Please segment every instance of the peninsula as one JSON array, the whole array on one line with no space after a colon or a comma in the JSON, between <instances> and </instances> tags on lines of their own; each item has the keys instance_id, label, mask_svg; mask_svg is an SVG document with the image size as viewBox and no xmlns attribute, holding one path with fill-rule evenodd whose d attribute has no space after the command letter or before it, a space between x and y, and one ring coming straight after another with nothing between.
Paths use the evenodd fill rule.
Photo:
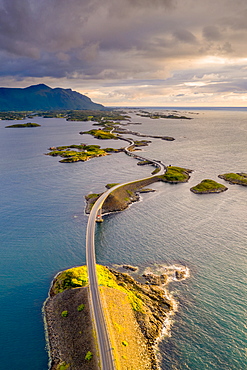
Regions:
<instances>
[{"instance_id":1,"label":"peninsula","mask_svg":"<svg viewBox=\"0 0 247 370\"><path fill-rule=\"evenodd\" d=\"M128 273L121 273L111 268L97 265L97 271L101 297L106 315L107 326L113 348L113 357L117 369L132 368L147 370L158 369L155 347L157 339L161 336L164 320L172 314L175 308L173 299L165 295L163 286L168 280L166 275L159 276L147 274L145 283L136 282ZM99 370L97 348L89 310L87 266L80 266L58 273L53 282L44 309L46 321L46 327L49 340L50 370L70 369L77 370ZM121 310L118 309L121 303ZM185 275L181 275L182 280Z\"/></svg>"}]
</instances>

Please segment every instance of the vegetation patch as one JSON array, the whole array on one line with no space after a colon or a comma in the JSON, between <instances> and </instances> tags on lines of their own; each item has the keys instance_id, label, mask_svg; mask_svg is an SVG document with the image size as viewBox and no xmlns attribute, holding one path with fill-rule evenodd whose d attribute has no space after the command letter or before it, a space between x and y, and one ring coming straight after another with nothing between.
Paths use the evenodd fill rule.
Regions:
<instances>
[{"instance_id":1,"label":"vegetation patch","mask_svg":"<svg viewBox=\"0 0 247 370\"><path fill-rule=\"evenodd\" d=\"M190 189L193 193L199 194L218 193L222 192L227 190L227 187L213 180L207 179L206 179L202 181L202 182L195 186Z\"/></svg>"},{"instance_id":2,"label":"vegetation patch","mask_svg":"<svg viewBox=\"0 0 247 370\"><path fill-rule=\"evenodd\" d=\"M160 170L158 167L156 168L152 171L152 175L153 175L157 174Z\"/></svg>"},{"instance_id":3,"label":"vegetation patch","mask_svg":"<svg viewBox=\"0 0 247 370\"><path fill-rule=\"evenodd\" d=\"M226 173L228 174L223 174L218 176L218 177L227 181L232 184L236 184L240 185L247 186L247 173Z\"/></svg>"},{"instance_id":4,"label":"vegetation patch","mask_svg":"<svg viewBox=\"0 0 247 370\"><path fill-rule=\"evenodd\" d=\"M15 124L7 126L4 127L7 128L25 128L29 127L27 128L34 127L38 127L42 126L36 123L34 123L28 122L30 123L20 124Z\"/></svg>"},{"instance_id":5,"label":"vegetation patch","mask_svg":"<svg viewBox=\"0 0 247 370\"><path fill-rule=\"evenodd\" d=\"M58 365L57 368L57 370L65 370L69 369L70 366L71 365L65 362L63 362L63 363Z\"/></svg>"},{"instance_id":6,"label":"vegetation patch","mask_svg":"<svg viewBox=\"0 0 247 370\"><path fill-rule=\"evenodd\" d=\"M135 140L134 143L135 147L148 146L149 142L150 143L152 142L148 140Z\"/></svg>"},{"instance_id":7,"label":"vegetation patch","mask_svg":"<svg viewBox=\"0 0 247 370\"><path fill-rule=\"evenodd\" d=\"M84 310L85 306L85 304L81 304L77 307L77 311L80 312Z\"/></svg>"},{"instance_id":8,"label":"vegetation patch","mask_svg":"<svg viewBox=\"0 0 247 370\"><path fill-rule=\"evenodd\" d=\"M191 170L179 167L173 166L168 166L167 169L166 173L163 175L159 176L160 179L165 182L175 183L186 182L189 180L190 176L189 174L192 172Z\"/></svg>"},{"instance_id":9,"label":"vegetation patch","mask_svg":"<svg viewBox=\"0 0 247 370\"><path fill-rule=\"evenodd\" d=\"M109 189L119 184L120 183L110 183L105 186L108 190Z\"/></svg>"},{"instance_id":10,"label":"vegetation patch","mask_svg":"<svg viewBox=\"0 0 247 370\"><path fill-rule=\"evenodd\" d=\"M85 357L85 360L90 361L91 361L91 360L93 356L92 352L90 351L88 351Z\"/></svg>"},{"instance_id":11,"label":"vegetation patch","mask_svg":"<svg viewBox=\"0 0 247 370\"><path fill-rule=\"evenodd\" d=\"M137 113L138 116L151 118L152 119L157 119L161 118L170 119L193 119L191 118L186 116L174 114L162 114L155 112L156 113L152 113L145 111L140 111L140 113Z\"/></svg>"},{"instance_id":12,"label":"vegetation patch","mask_svg":"<svg viewBox=\"0 0 247 370\"><path fill-rule=\"evenodd\" d=\"M76 110L72 111L69 111L65 112L67 120L70 121L93 121L98 122L101 124L106 123L104 122L109 122L114 123L111 121L126 120L130 118L130 117L124 114L122 114L118 112L108 110L103 111L91 110Z\"/></svg>"},{"instance_id":13,"label":"vegetation patch","mask_svg":"<svg viewBox=\"0 0 247 370\"><path fill-rule=\"evenodd\" d=\"M119 290L127 294L128 298L133 310L142 312L143 310L143 305L141 300L138 296L137 292L130 290L127 289L123 286L118 284L117 281L116 277L105 267L100 265L97 265L97 270L98 282L100 286L110 287L111 288Z\"/></svg>"},{"instance_id":14,"label":"vegetation patch","mask_svg":"<svg viewBox=\"0 0 247 370\"><path fill-rule=\"evenodd\" d=\"M93 206L99 197L102 193L98 194L96 193L93 193L89 194L85 196L86 204L85 212L88 214L89 214Z\"/></svg>"},{"instance_id":15,"label":"vegetation patch","mask_svg":"<svg viewBox=\"0 0 247 370\"><path fill-rule=\"evenodd\" d=\"M151 165L154 163L148 160L142 160L138 162L137 165L143 166L144 165Z\"/></svg>"},{"instance_id":16,"label":"vegetation patch","mask_svg":"<svg viewBox=\"0 0 247 370\"><path fill-rule=\"evenodd\" d=\"M99 157L104 156L109 154L105 151L106 150L100 148L100 146L96 145L88 145L82 144L78 145L72 144L74 145L65 146L51 147L49 153L46 153L46 155L53 156L58 156L63 158L65 158L59 161L62 163L69 163L73 162L84 161L83 162L95 157Z\"/></svg>"},{"instance_id":17,"label":"vegetation patch","mask_svg":"<svg viewBox=\"0 0 247 370\"><path fill-rule=\"evenodd\" d=\"M20 120L25 119L28 113L26 112L0 112L0 120Z\"/></svg>"},{"instance_id":18,"label":"vegetation patch","mask_svg":"<svg viewBox=\"0 0 247 370\"><path fill-rule=\"evenodd\" d=\"M62 311L61 316L63 317L67 317L68 316L68 312L69 311L66 310Z\"/></svg>"},{"instance_id":19,"label":"vegetation patch","mask_svg":"<svg viewBox=\"0 0 247 370\"><path fill-rule=\"evenodd\" d=\"M68 289L80 287L84 287L84 286L88 285L88 281L87 268L86 266L81 266L79 267L75 267L64 271L58 274L55 279L50 293L51 295L55 295L64 291Z\"/></svg>"},{"instance_id":20,"label":"vegetation patch","mask_svg":"<svg viewBox=\"0 0 247 370\"><path fill-rule=\"evenodd\" d=\"M81 132L79 133L82 134L89 134L98 139L104 139L102 140L109 139L117 139L118 137L114 134L107 131L103 130L92 129L92 130Z\"/></svg>"}]
</instances>

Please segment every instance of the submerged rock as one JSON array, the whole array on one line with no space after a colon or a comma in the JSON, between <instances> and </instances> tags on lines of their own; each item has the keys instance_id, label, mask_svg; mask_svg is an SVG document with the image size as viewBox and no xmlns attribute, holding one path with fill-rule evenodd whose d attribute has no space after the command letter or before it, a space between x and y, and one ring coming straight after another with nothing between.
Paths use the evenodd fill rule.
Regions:
<instances>
[{"instance_id":1,"label":"submerged rock","mask_svg":"<svg viewBox=\"0 0 247 370\"><path fill-rule=\"evenodd\" d=\"M123 268L129 270L133 271L137 271L138 269L138 267L130 265L122 265Z\"/></svg>"}]
</instances>

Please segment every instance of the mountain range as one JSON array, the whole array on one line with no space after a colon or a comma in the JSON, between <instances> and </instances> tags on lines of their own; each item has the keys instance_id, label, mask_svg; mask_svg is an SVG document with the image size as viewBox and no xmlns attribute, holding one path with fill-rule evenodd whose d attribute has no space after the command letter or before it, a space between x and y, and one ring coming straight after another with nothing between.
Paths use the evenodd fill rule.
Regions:
<instances>
[{"instance_id":1,"label":"mountain range","mask_svg":"<svg viewBox=\"0 0 247 370\"><path fill-rule=\"evenodd\" d=\"M86 96L70 89L56 88L51 88L44 84L37 84L39 85L34 85L24 88L8 88L0 87L0 111L4 112L11 111L46 111L63 109L64 110L82 110L86 109L95 110L103 110L105 109L103 105L92 102L92 100Z\"/></svg>"}]
</instances>

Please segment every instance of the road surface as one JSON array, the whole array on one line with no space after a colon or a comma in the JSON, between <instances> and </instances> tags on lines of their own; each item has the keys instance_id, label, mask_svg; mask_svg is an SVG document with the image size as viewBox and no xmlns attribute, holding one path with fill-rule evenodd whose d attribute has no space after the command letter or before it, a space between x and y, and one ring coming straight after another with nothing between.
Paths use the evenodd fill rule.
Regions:
<instances>
[{"instance_id":1,"label":"road surface","mask_svg":"<svg viewBox=\"0 0 247 370\"><path fill-rule=\"evenodd\" d=\"M108 333L103 310L101 302L96 269L95 246L94 238L95 234L95 221L99 210L110 193L122 186L132 183L133 181L121 184L119 184L109 189L98 198L91 210L88 221L86 236L86 258L88 273L90 298L92 314L95 324L101 363L101 370L115 370L115 366L113 356L112 349ZM130 155L137 159L144 160L148 160L153 163L155 166L160 168L160 170L157 174L148 177L148 178L162 174L166 168L161 162L143 157L138 155L134 152L127 149L135 143L130 140L125 140L130 143L125 149L126 154Z\"/></svg>"}]
</instances>

